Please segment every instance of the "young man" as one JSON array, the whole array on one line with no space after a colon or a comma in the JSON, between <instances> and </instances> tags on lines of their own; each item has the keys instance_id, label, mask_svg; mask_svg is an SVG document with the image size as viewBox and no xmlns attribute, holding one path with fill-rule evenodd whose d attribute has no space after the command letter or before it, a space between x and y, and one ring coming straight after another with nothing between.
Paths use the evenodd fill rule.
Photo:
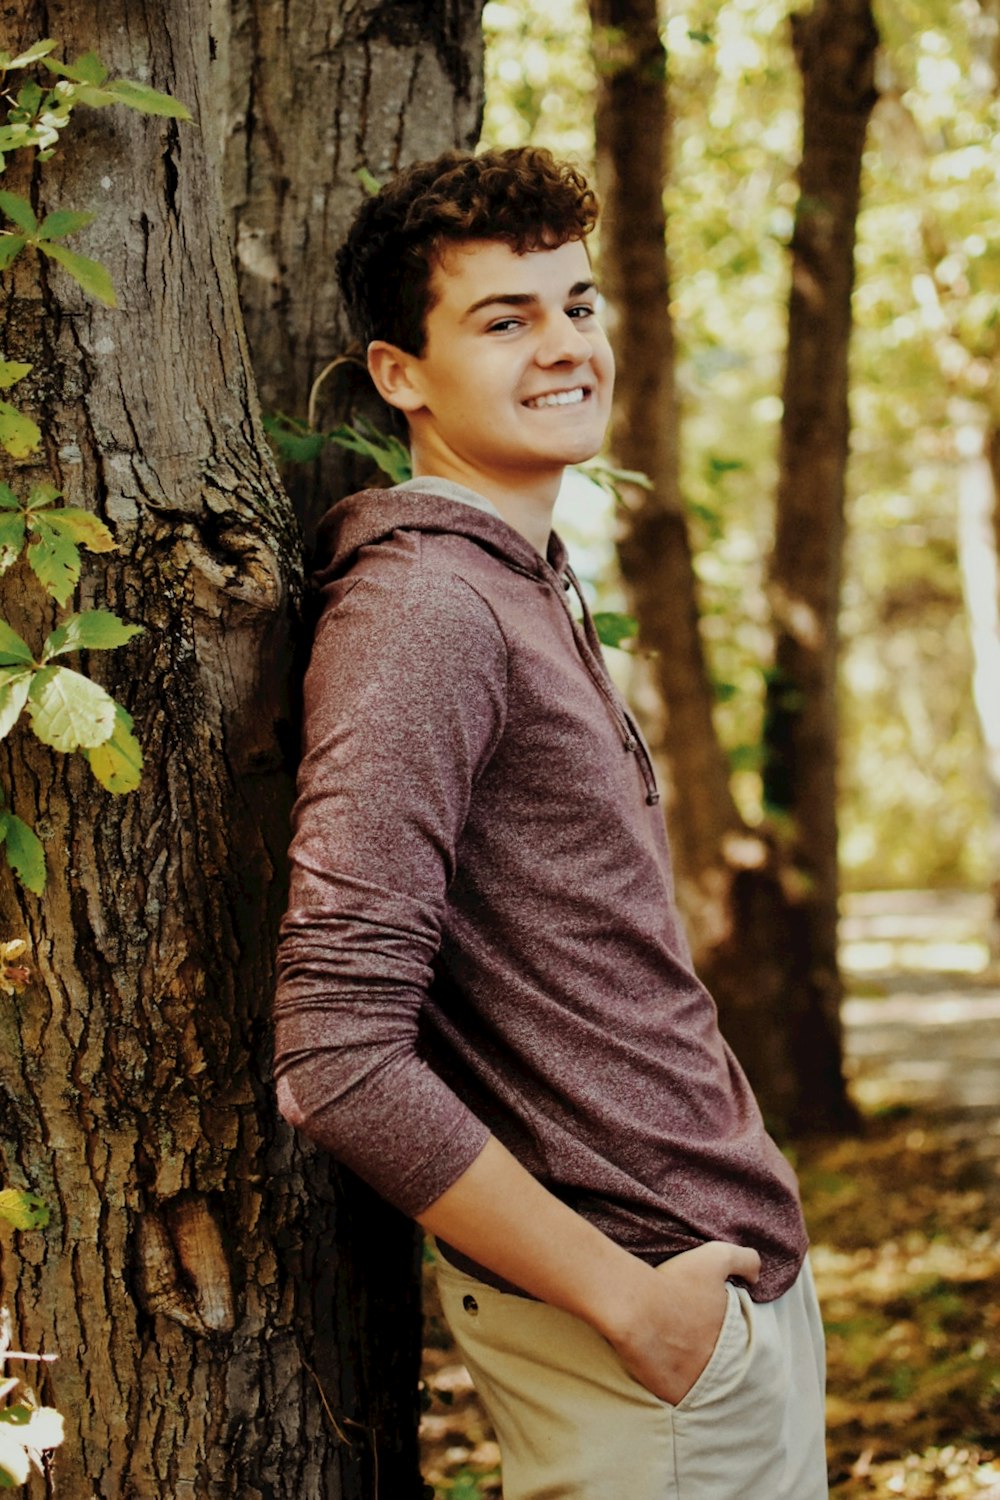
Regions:
<instances>
[{"instance_id":1,"label":"young man","mask_svg":"<svg viewBox=\"0 0 1000 1500\"><path fill-rule=\"evenodd\" d=\"M550 518L564 468L598 452L609 416L614 370L585 243L597 206L582 177L537 149L445 156L409 169L362 206L337 269L377 389L409 424L414 480L342 500L324 522L323 608L306 685L305 743L292 849L292 892L280 950L276 1075L283 1114L438 1237L444 1310L499 1434L506 1500L818 1500L826 1494L822 1417L823 1349L793 1173L766 1134L744 1077L719 1035L713 1003L693 973L674 898L660 806L646 747L606 672L596 635Z\"/></svg>"}]
</instances>

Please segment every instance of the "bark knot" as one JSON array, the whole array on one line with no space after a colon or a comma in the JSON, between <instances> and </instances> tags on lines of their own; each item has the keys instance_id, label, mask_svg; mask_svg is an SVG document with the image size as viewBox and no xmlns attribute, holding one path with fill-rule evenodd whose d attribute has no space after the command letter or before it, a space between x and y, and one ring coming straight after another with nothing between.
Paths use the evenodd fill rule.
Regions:
<instances>
[{"instance_id":1,"label":"bark knot","mask_svg":"<svg viewBox=\"0 0 1000 1500\"><path fill-rule=\"evenodd\" d=\"M235 1320L230 1269L220 1230L204 1197L186 1193L145 1212L138 1226L139 1298L147 1314L165 1316L201 1335L232 1332Z\"/></svg>"}]
</instances>

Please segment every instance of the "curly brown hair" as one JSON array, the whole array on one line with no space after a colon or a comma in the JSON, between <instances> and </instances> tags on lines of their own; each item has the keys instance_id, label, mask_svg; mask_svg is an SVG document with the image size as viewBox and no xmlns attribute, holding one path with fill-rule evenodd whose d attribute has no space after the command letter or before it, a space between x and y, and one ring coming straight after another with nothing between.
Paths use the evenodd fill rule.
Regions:
<instances>
[{"instance_id":1,"label":"curly brown hair","mask_svg":"<svg viewBox=\"0 0 1000 1500\"><path fill-rule=\"evenodd\" d=\"M478 155L454 150L408 167L363 203L336 258L336 272L354 334L363 347L380 338L418 357L423 354L426 340L426 317L432 305L431 275L445 243L474 239L501 240L518 253L583 239L593 228L599 211L596 197L579 171L540 147L490 150Z\"/></svg>"}]
</instances>

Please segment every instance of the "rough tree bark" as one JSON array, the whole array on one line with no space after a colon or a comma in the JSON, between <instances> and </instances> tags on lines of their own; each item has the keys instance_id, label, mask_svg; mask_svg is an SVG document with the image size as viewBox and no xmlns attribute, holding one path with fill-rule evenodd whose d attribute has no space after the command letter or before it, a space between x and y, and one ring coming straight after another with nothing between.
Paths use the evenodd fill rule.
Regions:
<instances>
[{"instance_id":1,"label":"rough tree bark","mask_svg":"<svg viewBox=\"0 0 1000 1500\"><path fill-rule=\"evenodd\" d=\"M655 0L590 0L598 75L597 143L598 183L603 203L602 278L612 310L611 330L619 371L611 444L620 463L648 474L652 490L625 487L625 515L618 555L666 718L655 744L669 770L667 813L677 865L679 892L690 926L696 962L718 1003L723 1029L745 1066L770 1122L778 1130L838 1128L852 1120L842 1074L839 1035L824 1006L816 1026L808 940L798 907L799 884L772 829L747 829L732 799L727 762L712 721L713 696L698 626L697 590L678 474L679 418L674 379L663 200L669 153L667 71Z\"/></svg>"},{"instance_id":2,"label":"rough tree bark","mask_svg":"<svg viewBox=\"0 0 1000 1500\"><path fill-rule=\"evenodd\" d=\"M17 479L52 476L71 502L95 510L115 531L119 552L86 568L79 606L106 605L147 630L124 650L89 665L134 715L147 760L142 789L123 799L103 794L80 759L55 757L18 726L3 746L1 768L15 808L45 837L50 881L41 900L0 879L3 935L29 937L37 983L1 1016L2 1181L38 1190L52 1207L52 1225L3 1247L3 1295L25 1346L59 1353L44 1392L68 1417L68 1436L44 1489L65 1499L352 1500L420 1495L411 1435L371 1430L364 1359L344 1362L332 1330L352 1293L335 1269L343 1215L326 1164L301 1149L273 1115L267 1035L274 933L281 909L288 806L290 626L301 542L262 435L222 209L208 27L194 0L106 1L101 7L36 3L0 22L0 47L57 34L71 57L93 48L113 70L147 79L188 102L202 129L110 110L83 113L61 153L27 184L39 207L95 207L101 218L74 243L108 264L120 293L116 312L93 306L58 271L22 257L3 286L3 352L34 364L23 391L46 433L42 461ZM52 619L15 575L2 589L2 609L27 638L38 641Z\"/></svg>"},{"instance_id":3,"label":"rough tree bark","mask_svg":"<svg viewBox=\"0 0 1000 1500\"><path fill-rule=\"evenodd\" d=\"M410 162L455 146L471 148L478 137L483 104L481 0L436 0L419 7L377 0L290 0L280 7L257 0L213 0L212 25L225 199L236 253L239 293L262 407L305 419L312 382L348 347L349 337L333 272L334 257L365 190L357 174L362 168L381 181ZM352 1371L357 1388L349 1414L362 1425L352 1433L361 1454L369 1444L364 1432L379 1434L379 1484L388 1500L407 1493L417 1471L418 1378L421 1344L419 1234L347 1173L331 1169L340 1212L336 1248L329 1251L339 1310L335 1326L339 1369ZM284 466L283 478L308 540L332 500L372 479L371 466L329 445L316 463ZM385 416L360 363L333 370L323 384L315 420L326 430L360 411L385 424Z\"/></svg>"},{"instance_id":4,"label":"rough tree bark","mask_svg":"<svg viewBox=\"0 0 1000 1500\"><path fill-rule=\"evenodd\" d=\"M333 259L364 191L357 172L363 168L381 182L404 165L455 146L471 148L478 138L482 108L482 0L433 0L421 5L390 0L291 0L280 7L260 0L213 0L213 14L225 79L223 128L226 194L237 253L240 295L263 408L305 419L312 382L348 347L349 337L333 273ZM317 464L287 466L282 474L308 536L334 496L357 487L344 451L328 446ZM326 431L360 408L385 421L362 366L340 366L323 381L317 424Z\"/></svg>"}]
</instances>

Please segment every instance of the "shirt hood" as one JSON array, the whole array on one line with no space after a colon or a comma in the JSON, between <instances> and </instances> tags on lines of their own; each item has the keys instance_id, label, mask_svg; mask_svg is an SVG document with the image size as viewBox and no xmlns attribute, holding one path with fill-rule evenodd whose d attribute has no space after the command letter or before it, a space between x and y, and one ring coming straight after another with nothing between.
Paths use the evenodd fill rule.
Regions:
<instances>
[{"instance_id":1,"label":"shirt hood","mask_svg":"<svg viewBox=\"0 0 1000 1500\"><path fill-rule=\"evenodd\" d=\"M348 570L362 548L376 544L399 532L441 533L466 537L520 572L543 578L551 568L560 573L566 568L567 552L556 532L550 533L547 558L543 558L525 537L499 517L468 503L421 489L367 489L342 499L326 513L317 531L314 582L320 588Z\"/></svg>"}]
</instances>

